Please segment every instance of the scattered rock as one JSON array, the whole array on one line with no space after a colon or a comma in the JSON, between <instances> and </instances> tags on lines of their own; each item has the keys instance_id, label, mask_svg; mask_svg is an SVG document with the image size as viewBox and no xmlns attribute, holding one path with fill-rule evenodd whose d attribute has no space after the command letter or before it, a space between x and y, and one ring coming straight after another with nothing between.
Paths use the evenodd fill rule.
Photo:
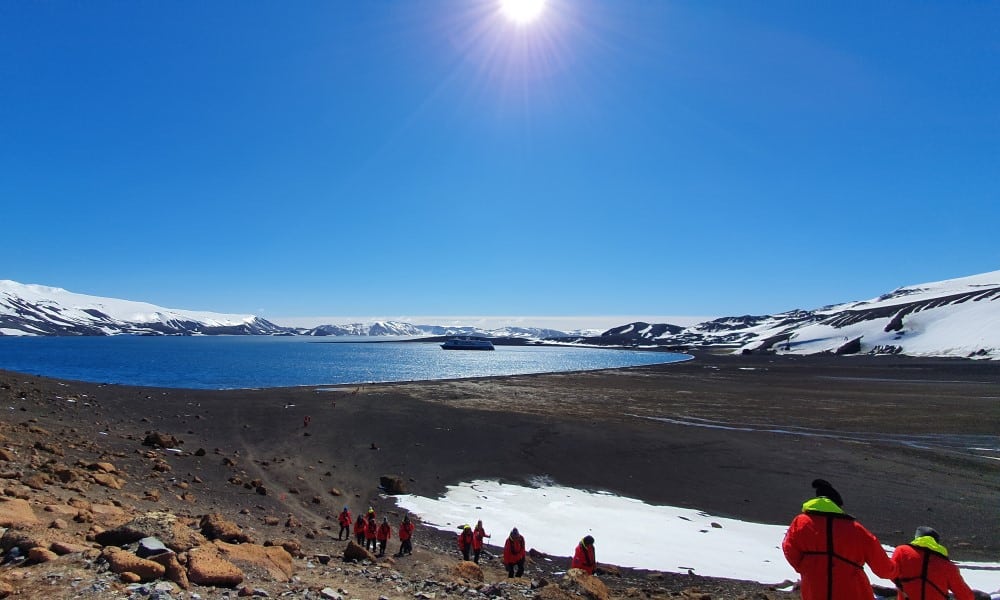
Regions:
<instances>
[{"instance_id":1,"label":"scattered rock","mask_svg":"<svg viewBox=\"0 0 1000 600\"><path fill-rule=\"evenodd\" d=\"M61 541L55 541L50 544L50 549L58 555L62 555L80 553L90 550L90 547L82 545Z\"/></svg>"},{"instance_id":2,"label":"scattered rock","mask_svg":"<svg viewBox=\"0 0 1000 600\"><path fill-rule=\"evenodd\" d=\"M187 572L178 560L177 555L172 552L166 552L149 557L149 560L156 562L164 566L165 570L165 577L169 580L175 583L181 588L186 590L190 588L190 582L188 578Z\"/></svg>"},{"instance_id":3,"label":"scattered rock","mask_svg":"<svg viewBox=\"0 0 1000 600\"><path fill-rule=\"evenodd\" d=\"M31 549L37 547L42 547L47 548L49 544L44 537L30 530L9 528L0 537L0 548L5 553L14 548L18 548L22 553L26 553Z\"/></svg>"},{"instance_id":4,"label":"scattered rock","mask_svg":"<svg viewBox=\"0 0 1000 600\"><path fill-rule=\"evenodd\" d=\"M186 551L205 542L204 537L181 523L174 514L163 512L149 512L135 518L127 523L95 535L95 541L105 546L120 546L135 542L147 537L154 537L159 539L169 548L177 552Z\"/></svg>"}]
</instances>

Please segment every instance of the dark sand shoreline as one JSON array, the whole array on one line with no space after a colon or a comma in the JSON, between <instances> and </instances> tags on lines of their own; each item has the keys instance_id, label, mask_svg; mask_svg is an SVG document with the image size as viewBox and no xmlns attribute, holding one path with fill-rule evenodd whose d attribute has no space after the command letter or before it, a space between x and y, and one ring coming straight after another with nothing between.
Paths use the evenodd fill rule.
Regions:
<instances>
[{"instance_id":1,"label":"dark sand shoreline","mask_svg":"<svg viewBox=\"0 0 1000 600\"><path fill-rule=\"evenodd\" d=\"M654 503L701 509L716 515L768 523L787 524L810 494L809 480L823 476L840 489L848 509L889 545L906 542L916 525L934 525L945 537L954 557L965 560L996 560L1000 550L1000 522L996 519L1000 489L1000 461L950 447L921 448L890 442L708 428L657 421L651 418L698 419L724 424L902 435L944 434L956 439L995 440L1000 422L1000 363L899 357L828 357L720 356L700 354L692 361L614 370L382 384L212 391L145 388L60 381L1 371L0 378L9 384L11 402L49 429L70 428L129 461L146 431L168 432L184 440L184 450L207 449L206 457L185 456L183 468L205 480L200 501L211 506L293 511L305 519L324 524L343 504L391 507L377 489L379 475L399 474L415 494L437 496L447 485L481 478L523 483L544 475L563 485L618 493ZM234 471L244 478L261 478L269 491L267 497L225 481ZM233 459L235 466L222 466L219 455ZM329 496L331 487L344 493L340 498ZM16 397L28 387L28 398Z\"/></svg>"}]
</instances>

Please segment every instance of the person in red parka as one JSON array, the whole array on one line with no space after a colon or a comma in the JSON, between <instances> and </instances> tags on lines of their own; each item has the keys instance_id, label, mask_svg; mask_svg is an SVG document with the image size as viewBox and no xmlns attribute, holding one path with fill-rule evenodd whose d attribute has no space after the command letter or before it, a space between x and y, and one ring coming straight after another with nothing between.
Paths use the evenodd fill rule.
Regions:
<instances>
[{"instance_id":1,"label":"person in red parka","mask_svg":"<svg viewBox=\"0 0 1000 600\"><path fill-rule=\"evenodd\" d=\"M365 549L374 552L377 546L377 535L378 525L375 520L373 513L369 513L365 528Z\"/></svg>"},{"instance_id":2,"label":"person in red parka","mask_svg":"<svg viewBox=\"0 0 1000 600\"><path fill-rule=\"evenodd\" d=\"M401 543L399 551L396 555L397 557L401 557L405 554L412 554L412 535L415 528L413 523L409 520L409 515L405 515L399 527L398 535Z\"/></svg>"},{"instance_id":3,"label":"person in red parka","mask_svg":"<svg viewBox=\"0 0 1000 600\"><path fill-rule=\"evenodd\" d=\"M467 524L462 527L462 532L458 535L457 542L458 548L462 554L464 561L470 561L470 555L474 542L474 533L471 527Z\"/></svg>"},{"instance_id":4,"label":"person in red parka","mask_svg":"<svg viewBox=\"0 0 1000 600\"><path fill-rule=\"evenodd\" d=\"M503 557L503 561L506 567L509 579L515 577L515 567L517 568L516 577L521 577L524 572L524 568L526 557L525 541L524 537L520 535L517 528L513 528L506 541L504 546Z\"/></svg>"},{"instance_id":5,"label":"person in red parka","mask_svg":"<svg viewBox=\"0 0 1000 600\"><path fill-rule=\"evenodd\" d=\"M948 590L953 592L955 600L974 600L974 594L961 576L958 568L948 557L948 549L941 545L939 534L932 528L924 526L917 528L914 540L907 544L896 547L891 560L897 568L896 584L899 589L898 600L948 600Z\"/></svg>"},{"instance_id":6,"label":"person in red parka","mask_svg":"<svg viewBox=\"0 0 1000 600\"><path fill-rule=\"evenodd\" d=\"M572 561L571 568L582 570L587 573L593 575L595 571L596 567L594 539L591 535L586 535L576 547Z\"/></svg>"},{"instance_id":7,"label":"person in red parka","mask_svg":"<svg viewBox=\"0 0 1000 600\"><path fill-rule=\"evenodd\" d=\"M472 546L473 554L473 562L478 563L484 544L484 539L491 536L485 532L483 524L481 520L478 520L473 532L473 542Z\"/></svg>"},{"instance_id":8,"label":"person in red parka","mask_svg":"<svg viewBox=\"0 0 1000 600\"><path fill-rule=\"evenodd\" d=\"M383 521L378 527L376 533L376 537L378 544L379 551L377 556L380 557L384 556L388 539L391 537L391 527L388 521L387 517L383 517Z\"/></svg>"},{"instance_id":9,"label":"person in red parka","mask_svg":"<svg viewBox=\"0 0 1000 600\"><path fill-rule=\"evenodd\" d=\"M818 496L802 504L802 513L795 517L786 533L781 547L788 562L801 576L800 594L803 600L870 600L875 595L863 568L866 563L878 577L892 580L896 574L896 569L876 537L842 509L843 501L839 493L826 480L816 479L811 483Z\"/></svg>"},{"instance_id":10,"label":"person in red parka","mask_svg":"<svg viewBox=\"0 0 1000 600\"><path fill-rule=\"evenodd\" d=\"M354 525L354 532L356 537L356 541L358 545L366 546L366 521L364 515L359 514Z\"/></svg>"},{"instance_id":11,"label":"person in red parka","mask_svg":"<svg viewBox=\"0 0 1000 600\"><path fill-rule=\"evenodd\" d=\"M346 505L338 517L338 522L340 526L340 530L338 534L338 540L345 539L345 531L346 533L346 539L350 540L350 531L352 519L349 509Z\"/></svg>"}]
</instances>

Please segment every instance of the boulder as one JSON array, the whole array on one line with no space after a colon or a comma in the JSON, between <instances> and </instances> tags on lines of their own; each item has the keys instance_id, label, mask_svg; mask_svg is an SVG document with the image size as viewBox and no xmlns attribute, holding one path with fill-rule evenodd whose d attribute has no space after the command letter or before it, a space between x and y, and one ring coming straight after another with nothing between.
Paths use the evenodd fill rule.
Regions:
<instances>
[{"instance_id":1,"label":"boulder","mask_svg":"<svg viewBox=\"0 0 1000 600\"><path fill-rule=\"evenodd\" d=\"M88 546L61 541L53 541L50 546L50 549L58 555L62 555L86 552L91 548Z\"/></svg>"},{"instance_id":2,"label":"boulder","mask_svg":"<svg viewBox=\"0 0 1000 600\"><path fill-rule=\"evenodd\" d=\"M12 528L6 530L0 538L0 548L5 553L11 549L17 547L22 553L26 553L31 549L37 547L47 548L49 544L44 536L29 529L16 529Z\"/></svg>"},{"instance_id":3,"label":"boulder","mask_svg":"<svg viewBox=\"0 0 1000 600\"><path fill-rule=\"evenodd\" d=\"M576 597L561 588L557 585L548 585L539 589L535 597L539 600L576 600Z\"/></svg>"},{"instance_id":4,"label":"boulder","mask_svg":"<svg viewBox=\"0 0 1000 600\"><path fill-rule=\"evenodd\" d=\"M166 512L154 511L139 516L124 524L100 533L95 536L95 541L104 546L120 546L135 542L148 537L154 537L160 540L169 548L177 552L183 552L204 543L205 539L198 533L180 522L176 516Z\"/></svg>"},{"instance_id":5,"label":"boulder","mask_svg":"<svg viewBox=\"0 0 1000 600\"><path fill-rule=\"evenodd\" d=\"M372 563L376 562L376 557L370 552L352 540L350 540L344 550L343 559L345 562L358 561L356 562L366 561L366 560Z\"/></svg>"},{"instance_id":6,"label":"boulder","mask_svg":"<svg viewBox=\"0 0 1000 600\"><path fill-rule=\"evenodd\" d=\"M91 478L97 483L101 485L112 489L119 490L123 488L123 482L120 478L108 473L96 472L91 475Z\"/></svg>"},{"instance_id":7,"label":"boulder","mask_svg":"<svg viewBox=\"0 0 1000 600\"><path fill-rule=\"evenodd\" d=\"M219 540L231 543L247 543L252 541L250 537L244 533L235 523L227 520L219 513L211 513L203 516L200 522L201 533L209 540Z\"/></svg>"},{"instance_id":8,"label":"boulder","mask_svg":"<svg viewBox=\"0 0 1000 600\"><path fill-rule=\"evenodd\" d=\"M406 494L407 492L405 482L402 477L395 475L384 475L380 477L380 486L387 494L391 495Z\"/></svg>"},{"instance_id":9,"label":"boulder","mask_svg":"<svg viewBox=\"0 0 1000 600\"><path fill-rule=\"evenodd\" d=\"M161 578L165 572L164 566L156 562L139 557L129 552L116 547L108 547L103 550L101 555L108 564L111 571L120 575L126 572L134 573L139 576L141 581L149 581Z\"/></svg>"},{"instance_id":10,"label":"boulder","mask_svg":"<svg viewBox=\"0 0 1000 600\"><path fill-rule=\"evenodd\" d=\"M171 552L163 542L157 538L153 537L146 537L139 540L138 547L136 550L136 554L142 558L149 558L149 557L165 553Z\"/></svg>"},{"instance_id":11,"label":"boulder","mask_svg":"<svg viewBox=\"0 0 1000 600\"><path fill-rule=\"evenodd\" d=\"M579 569L570 569L563 578L559 586L571 594L584 597L590 600L609 600L609 594L606 585L596 577L585 572Z\"/></svg>"},{"instance_id":12,"label":"boulder","mask_svg":"<svg viewBox=\"0 0 1000 600\"><path fill-rule=\"evenodd\" d=\"M187 572L190 582L199 585L234 588L244 581L244 574L237 566L220 556L217 548L213 546L207 547L203 546L190 551L188 559Z\"/></svg>"},{"instance_id":13,"label":"boulder","mask_svg":"<svg viewBox=\"0 0 1000 600\"><path fill-rule=\"evenodd\" d=\"M180 563L176 555L172 551L150 556L149 560L156 562L164 566L165 570L165 577L176 584L183 589L186 590L190 588L190 582L186 571Z\"/></svg>"},{"instance_id":14,"label":"boulder","mask_svg":"<svg viewBox=\"0 0 1000 600\"><path fill-rule=\"evenodd\" d=\"M281 546L263 546L251 543L231 544L215 540L214 544L218 549L221 556L247 571L263 572L271 580L282 582L289 581L294 573L293 556Z\"/></svg>"},{"instance_id":15,"label":"boulder","mask_svg":"<svg viewBox=\"0 0 1000 600\"><path fill-rule=\"evenodd\" d=\"M41 547L33 547L28 552L27 559L29 564L36 564L49 562L58 558L59 555L51 550Z\"/></svg>"},{"instance_id":16,"label":"boulder","mask_svg":"<svg viewBox=\"0 0 1000 600\"><path fill-rule=\"evenodd\" d=\"M177 448L182 442L173 436L157 432L150 432L145 438L142 444L146 446L166 448Z\"/></svg>"},{"instance_id":17,"label":"boulder","mask_svg":"<svg viewBox=\"0 0 1000 600\"><path fill-rule=\"evenodd\" d=\"M484 582L484 574L482 568L476 563L469 561L460 561L452 570L451 574L456 579L468 582Z\"/></svg>"},{"instance_id":18,"label":"boulder","mask_svg":"<svg viewBox=\"0 0 1000 600\"><path fill-rule=\"evenodd\" d=\"M39 523L38 519L35 515L30 505L26 500L18 499L0 498L0 527L23 527L35 525Z\"/></svg>"}]
</instances>

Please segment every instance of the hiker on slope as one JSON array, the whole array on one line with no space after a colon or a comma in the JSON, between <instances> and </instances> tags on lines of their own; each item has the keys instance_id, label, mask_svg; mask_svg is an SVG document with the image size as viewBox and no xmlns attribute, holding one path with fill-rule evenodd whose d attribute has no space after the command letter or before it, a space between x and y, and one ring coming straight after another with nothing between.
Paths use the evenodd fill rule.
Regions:
<instances>
[{"instance_id":1,"label":"hiker on slope","mask_svg":"<svg viewBox=\"0 0 1000 600\"><path fill-rule=\"evenodd\" d=\"M863 568L866 563L878 577L891 580L896 576L896 567L885 553L876 537L842 509L843 499L830 483L820 478L811 482L817 496L803 504L802 513L794 518L784 538L782 549L788 562L801 576L801 596L803 600L872 600L874 593Z\"/></svg>"},{"instance_id":2,"label":"hiker on slope","mask_svg":"<svg viewBox=\"0 0 1000 600\"><path fill-rule=\"evenodd\" d=\"M959 569L948 557L948 549L940 544L940 536L932 527L917 527L914 540L908 544L897 546L891 558L898 572L894 581L899 589L898 600L947 600L949 590L954 593L955 600L974 600L974 594L961 576Z\"/></svg>"},{"instance_id":3,"label":"hiker on slope","mask_svg":"<svg viewBox=\"0 0 1000 600\"><path fill-rule=\"evenodd\" d=\"M484 538L491 537L485 531L482 521L478 520L473 532L473 541L472 545L473 555L473 562L478 563L484 544Z\"/></svg>"},{"instance_id":4,"label":"hiker on slope","mask_svg":"<svg viewBox=\"0 0 1000 600\"><path fill-rule=\"evenodd\" d=\"M520 535L517 528L513 528L504 545L503 560L507 570L508 578L519 577L523 576L526 557L526 548L524 536ZM515 566L517 570L515 574Z\"/></svg>"},{"instance_id":5,"label":"hiker on slope","mask_svg":"<svg viewBox=\"0 0 1000 600\"><path fill-rule=\"evenodd\" d=\"M587 535L580 542L576 547L570 568L580 569L589 574L593 575L595 571L596 567L594 540L593 536Z\"/></svg>"},{"instance_id":6,"label":"hiker on slope","mask_svg":"<svg viewBox=\"0 0 1000 600\"><path fill-rule=\"evenodd\" d=\"M462 531L458 534L457 542L458 548L462 554L463 560L468 561L470 560L470 555L474 542L474 533L471 527L467 524L462 527Z\"/></svg>"},{"instance_id":7,"label":"hiker on slope","mask_svg":"<svg viewBox=\"0 0 1000 600\"><path fill-rule=\"evenodd\" d=\"M338 521L340 528L338 535L338 540L345 539L345 532L346 534L346 539L350 540L350 531L352 519L349 509L346 505L338 517Z\"/></svg>"}]
</instances>

